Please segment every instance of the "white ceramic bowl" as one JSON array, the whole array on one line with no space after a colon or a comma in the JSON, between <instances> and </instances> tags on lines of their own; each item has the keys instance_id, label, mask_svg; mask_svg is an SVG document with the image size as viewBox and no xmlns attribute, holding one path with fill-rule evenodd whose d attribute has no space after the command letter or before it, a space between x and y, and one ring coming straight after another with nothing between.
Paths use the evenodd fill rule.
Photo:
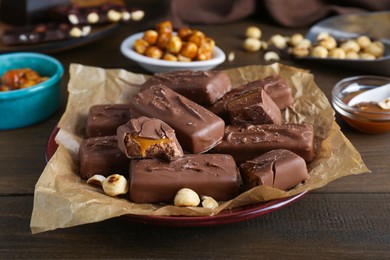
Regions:
<instances>
[{"instance_id":1,"label":"white ceramic bowl","mask_svg":"<svg viewBox=\"0 0 390 260\"><path fill-rule=\"evenodd\" d=\"M132 60L136 62L143 68L149 71L154 73L167 72L177 70L196 70L205 71L210 70L214 68L225 61L226 56L222 50L216 46L214 47L211 60L202 61L180 62L162 60L150 58L145 56L138 53L133 50L133 46L136 39L142 38L143 32L128 36L121 44L120 49L123 55Z\"/></svg>"}]
</instances>

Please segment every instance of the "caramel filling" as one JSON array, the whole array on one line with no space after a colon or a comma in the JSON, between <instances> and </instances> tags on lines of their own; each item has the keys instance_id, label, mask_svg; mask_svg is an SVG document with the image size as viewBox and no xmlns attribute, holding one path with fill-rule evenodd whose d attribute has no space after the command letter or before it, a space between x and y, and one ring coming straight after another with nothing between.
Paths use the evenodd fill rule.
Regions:
<instances>
[{"instance_id":1,"label":"caramel filling","mask_svg":"<svg viewBox=\"0 0 390 260\"><path fill-rule=\"evenodd\" d=\"M132 134L131 139L135 141L139 144L139 145L141 149L141 154L143 158L144 156L145 158L147 149L151 147L151 146L158 145L166 144L171 142L171 140L165 137L164 137L160 139L156 139L144 138L137 136L133 136Z\"/></svg>"}]
</instances>

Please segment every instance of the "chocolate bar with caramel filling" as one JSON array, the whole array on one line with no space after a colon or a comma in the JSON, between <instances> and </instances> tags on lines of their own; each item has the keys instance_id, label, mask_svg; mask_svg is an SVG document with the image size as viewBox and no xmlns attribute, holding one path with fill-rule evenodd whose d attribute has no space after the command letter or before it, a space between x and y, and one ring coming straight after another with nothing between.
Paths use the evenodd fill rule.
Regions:
<instances>
[{"instance_id":1,"label":"chocolate bar with caramel filling","mask_svg":"<svg viewBox=\"0 0 390 260\"><path fill-rule=\"evenodd\" d=\"M121 126L117 129L118 147L128 158L148 158L165 157L169 160L173 160L183 156L183 151L176 138L175 131L167 124L161 120L142 116L136 119L132 119L127 123Z\"/></svg>"},{"instance_id":2,"label":"chocolate bar with caramel filling","mask_svg":"<svg viewBox=\"0 0 390 260\"><path fill-rule=\"evenodd\" d=\"M248 161L239 166L243 182L244 189L247 190L260 185L266 185L283 190L287 190L299 184L308 178L308 173L305 161L303 158L288 150L280 149L276 149Z\"/></svg>"},{"instance_id":3,"label":"chocolate bar with caramel filling","mask_svg":"<svg viewBox=\"0 0 390 260\"><path fill-rule=\"evenodd\" d=\"M145 88L131 98L129 103L130 107L130 113L133 118L144 116L160 119L166 123L174 129L178 140L183 149L191 153L202 153L212 148L220 142L224 134L224 121L206 109L163 85L154 85L147 88Z\"/></svg>"},{"instance_id":4,"label":"chocolate bar with caramel filling","mask_svg":"<svg viewBox=\"0 0 390 260\"><path fill-rule=\"evenodd\" d=\"M79 161L80 170L79 174L82 179L87 179L91 177L96 174L99 174L107 177L108 176L115 173L127 176L130 159L127 158L118 147L117 139L116 136L104 136L100 137L96 137L85 139L81 143L79 151Z\"/></svg>"},{"instance_id":5,"label":"chocolate bar with caramel filling","mask_svg":"<svg viewBox=\"0 0 390 260\"><path fill-rule=\"evenodd\" d=\"M282 120L281 111L272 99L266 93L262 88L260 91L254 90L247 92L227 102L227 108L229 115L230 122L234 125L249 124L281 124Z\"/></svg>"},{"instance_id":6,"label":"chocolate bar with caramel filling","mask_svg":"<svg viewBox=\"0 0 390 260\"><path fill-rule=\"evenodd\" d=\"M163 202L172 203L177 192L183 188L190 188L200 195L205 195L210 196L218 201L223 201L231 199L238 195L240 184L239 172L235 162L230 155L214 154L189 154L170 162L156 158L150 159L133 159L130 164L129 183L129 199L136 203L154 203Z\"/></svg>"},{"instance_id":7,"label":"chocolate bar with caramel filling","mask_svg":"<svg viewBox=\"0 0 390 260\"><path fill-rule=\"evenodd\" d=\"M277 105L281 111L294 103L294 99L292 95L292 91L291 88L285 80L281 77L277 75L273 75L262 79L249 82L238 87L233 89L212 105L208 107L209 110L227 120L228 116L226 105L229 101L233 99L250 91L264 89L265 91Z\"/></svg>"},{"instance_id":8,"label":"chocolate bar with caramel filling","mask_svg":"<svg viewBox=\"0 0 390 260\"><path fill-rule=\"evenodd\" d=\"M129 104L98 104L90 107L87 119L86 130L86 138L89 138L99 136L108 136L117 134L117 128L122 125L128 122L130 119Z\"/></svg>"},{"instance_id":9,"label":"chocolate bar with caramel filling","mask_svg":"<svg viewBox=\"0 0 390 260\"><path fill-rule=\"evenodd\" d=\"M279 125L275 124L253 125L241 126L227 126L225 129L225 134L222 142L212 149L209 153L228 154L232 155L238 164L242 163L275 149L285 149L293 152L304 158L305 162L310 162L315 158L314 137L314 132L312 124L303 123L301 124L283 124Z\"/></svg>"},{"instance_id":10,"label":"chocolate bar with caramel filling","mask_svg":"<svg viewBox=\"0 0 390 260\"><path fill-rule=\"evenodd\" d=\"M143 84L142 88L147 88L154 85L162 84L170 88L176 92L201 105L210 105L217 101L230 91L232 86L230 78L225 72L219 71L196 71L185 70L181 71L175 71L156 74L149 79Z\"/></svg>"}]
</instances>

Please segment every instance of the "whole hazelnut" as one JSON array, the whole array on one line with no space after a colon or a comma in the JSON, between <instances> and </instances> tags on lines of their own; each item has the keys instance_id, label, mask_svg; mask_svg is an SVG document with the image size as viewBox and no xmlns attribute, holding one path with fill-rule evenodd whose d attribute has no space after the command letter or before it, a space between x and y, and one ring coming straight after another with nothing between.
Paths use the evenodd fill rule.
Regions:
<instances>
[{"instance_id":1,"label":"whole hazelnut","mask_svg":"<svg viewBox=\"0 0 390 260\"><path fill-rule=\"evenodd\" d=\"M274 35L269 39L269 43L279 49L283 49L287 47L287 43L286 39L282 35L277 34L275 35Z\"/></svg>"},{"instance_id":2,"label":"whole hazelnut","mask_svg":"<svg viewBox=\"0 0 390 260\"><path fill-rule=\"evenodd\" d=\"M325 47L321 46L317 46L313 48L311 52L311 56L319 58L326 58L328 55L328 51Z\"/></svg>"},{"instance_id":3,"label":"whole hazelnut","mask_svg":"<svg viewBox=\"0 0 390 260\"><path fill-rule=\"evenodd\" d=\"M250 26L246 28L245 36L248 38L253 38L260 39L262 35L262 31L258 27L254 26Z\"/></svg>"},{"instance_id":4,"label":"whole hazelnut","mask_svg":"<svg viewBox=\"0 0 390 260\"><path fill-rule=\"evenodd\" d=\"M253 38L247 38L244 42L244 46L243 44L244 49L251 52L255 52L260 50L261 48L261 43L259 39Z\"/></svg>"},{"instance_id":5,"label":"whole hazelnut","mask_svg":"<svg viewBox=\"0 0 390 260\"><path fill-rule=\"evenodd\" d=\"M371 43L364 49L366 53L372 54L374 56L378 58L379 57L383 56L385 48L382 42L379 41L375 41Z\"/></svg>"}]
</instances>

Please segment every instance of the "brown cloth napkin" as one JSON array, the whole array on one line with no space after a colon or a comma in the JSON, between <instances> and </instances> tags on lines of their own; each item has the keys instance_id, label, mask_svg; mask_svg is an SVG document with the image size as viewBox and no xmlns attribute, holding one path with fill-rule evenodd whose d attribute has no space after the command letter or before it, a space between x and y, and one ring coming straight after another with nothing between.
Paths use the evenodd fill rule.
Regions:
<instances>
[{"instance_id":1,"label":"brown cloth napkin","mask_svg":"<svg viewBox=\"0 0 390 260\"><path fill-rule=\"evenodd\" d=\"M265 0L261 1L251 0L172 0L168 1L163 1L162 7L166 10L161 10L159 20L171 20L175 27L179 27L190 24L218 24L231 22L253 15L260 18L263 16L270 16L273 20L281 25L288 27L299 27L308 26L320 20L333 15L354 13L372 11L381 11L390 10L390 0L345 0L341 1L333 0Z\"/></svg>"}]
</instances>

